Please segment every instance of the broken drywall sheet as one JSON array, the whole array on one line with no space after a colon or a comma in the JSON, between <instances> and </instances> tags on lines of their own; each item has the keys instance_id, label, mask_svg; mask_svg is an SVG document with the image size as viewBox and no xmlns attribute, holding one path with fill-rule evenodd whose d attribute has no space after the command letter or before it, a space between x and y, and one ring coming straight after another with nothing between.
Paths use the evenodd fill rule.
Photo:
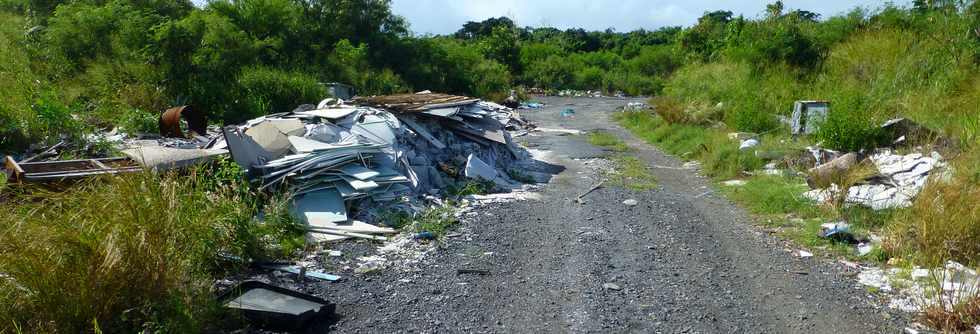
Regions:
<instances>
[{"instance_id":1,"label":"broken drywall sheet","mask_svg":"<svg viewBox=\"0 0 980 334\"><path fill-rule=\"evenodd\" d=\"M160 146L149 146L147 147L139 147L122 150L121 152L144 167L155 170L166 170L186 167L200 163L228 153L228 150L218 149L207 150L203 149L183 149L171 148Z\"/></svg>"},{"instance_id":2,"label":"broken drywall sheet","mask_svg":"<svg viewBox=\"0 0 980 334\"><path fill-rule=\"evenodd\" d=\"M344 222L348 220L347 212L343 198L339 192L335 189L325 189L325 190L309 193L294 199L294 213L297 217L301 217L310 227L320 227L327 226L331 223Z\"/></svg>"}]
</instances>

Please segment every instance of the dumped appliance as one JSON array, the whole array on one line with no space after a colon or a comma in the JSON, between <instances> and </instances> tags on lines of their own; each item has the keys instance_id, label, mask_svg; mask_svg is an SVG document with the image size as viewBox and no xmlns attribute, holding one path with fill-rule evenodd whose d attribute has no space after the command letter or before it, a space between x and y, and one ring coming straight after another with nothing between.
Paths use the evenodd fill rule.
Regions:
<instances>
[{"instance_id":1,"label":"dumped appliance","mask_svg":"<svg viewBox=\"0 0 980 334\"><path fill-rule=\"evenodd\" d=\"M807 135L816 133L821 123L825 121L830 111L830 102L824 101L795 101L791 121L791 132L795 135L807 134Z\"/></svg>"},{"instance_id":2,"label":"dumped appliance","mask_svg":"<svg viewBox=\"0 0 980 334\"><path fill-rule=\"evenodd\" d=\"M218 299L224 307L240 312L244 317L257 326L267 330L284 331L294 331L304 329L315 319L327 316L335 312L336 305L320 298L256 281L245 281L223 293Z\"/></svg>"}]
</instances>

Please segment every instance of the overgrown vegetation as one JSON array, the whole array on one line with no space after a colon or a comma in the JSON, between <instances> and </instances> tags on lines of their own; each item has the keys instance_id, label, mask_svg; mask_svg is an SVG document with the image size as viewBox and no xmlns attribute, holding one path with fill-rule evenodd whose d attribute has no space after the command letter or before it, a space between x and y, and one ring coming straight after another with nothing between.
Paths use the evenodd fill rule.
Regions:
<instances>
[{"instance_id":1,"label":"overgrown vegetation","mask_svg":"<svg viewBox=\"0 0 980 334\"><path fill-rule=\"evenodd\" d=\"M417 232L427 232L431 233L437 238L444 236L451 227L459 222L455 217L456 209L452 204L448 205L429 208L415 218L411 229Z\"/></svg>"},{"instance_id":2,"label":"overgrown vegetation","mask_svg":"<svg viewBox=\"0 0 980 334\"><path fill-rule=\"evenodd\" d=\"M593 145L605 148L614 152L625 152L629 149L627 145L616 136L607 132L597 131L599 132L593 132L589 134L589 143Z\"/></svg>"},{"instance_id":3,"label":"overgrown vegetation","mask_svg":"<svg viewBox=\"0 0 980 334\"><path fill-rule=\"evenodd\" d=\"M6 223L0 231L0 266L4 275L0 282L0 332L93 332L198 332L217 329L221 318L211 290L214 278L228 267L221 264L219 254L235 255L245 259L262 258L267 250L280 248L277 241L295 237L281 200L262 201L234 182L215 184L211 174L204 175L193 172L188 175L157 175L150 173L93 179L63 191L18 187L11 188L0 216ZM255 222L256 214L264 207L266 223Z\"/></svg>"},{"instance_id":4,"label":"overgrown vegetation","mask_svg":"<svg viewBox=\"0 0 980 334\"><path fill-rule=\"evenodd\" d=\"M657 180L650 171L647 163L635 157L626 155L615 155L612 159L616 166L616 170L609 175L609 179L613 185L636 191L645 191L655 189L657 185Z\"/></svg>"}]
</instances>

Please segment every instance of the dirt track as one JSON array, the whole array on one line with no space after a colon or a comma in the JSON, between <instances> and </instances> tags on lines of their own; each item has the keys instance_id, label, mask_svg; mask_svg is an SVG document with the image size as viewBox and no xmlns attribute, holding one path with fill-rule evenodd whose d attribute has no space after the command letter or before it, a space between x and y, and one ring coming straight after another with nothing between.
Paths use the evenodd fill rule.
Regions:
<instances>
[{"instance_id":1,"label":"dirt track","mask_svg":"<svg viewBox=\"0 0 980 334\"><path fill-rule=\"evenodd\" d=\"M344 333L437 332L497 332L785 333L898 333L905 320L884 310L852 279L843 266L829 260L797 258L784 250L784 244L749 225L747 215L714 193L706 180L681 167L680 162L635 139L609 120L608 114L628 102L621 99L544 99L550 107L523 113L541 127L588 130L605 129L622 137L632 149L632 154L659 168L652 169L661 185L655 190L641 193L606 187L587 195L585 204L576 204L573 199L597 182L581 159L604 155L603 151L589 145L585 136L561 136L553 134L525 137L527 146L554 151L558 163L568 168L542 190L542 199L507 203L484 209L459 226L460 236L447 239L439 249L426 257L415 272L388 270L372 276L357 276L324 287L324 296L337 303L339 316L331 330ZM457 274L457 269L486 269L490 275ZM557 113L568 107L576 110L575 118L562 118ZM627 199L637 199L640 204L630 208L621 203ZM615 283L621 290L605 288L604 283Z\"/></svg>"}]
</instances>

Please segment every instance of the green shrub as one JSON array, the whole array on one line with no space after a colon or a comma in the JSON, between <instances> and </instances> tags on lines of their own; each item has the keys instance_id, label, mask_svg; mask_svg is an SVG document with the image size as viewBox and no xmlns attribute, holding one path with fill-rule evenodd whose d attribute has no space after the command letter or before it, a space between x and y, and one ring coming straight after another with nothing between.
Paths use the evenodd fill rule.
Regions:
<instances>
[{"instance_id":1,"label":"green shrub","mask_svg":"<svg viewBox=\"0 0 980 334\"><path fill-rule=\"evenodd\" d=\"M228 112L223 118L226 122L235 123L271 113L290 111L298 105L306 103L316 103L326 95L325 88L319 84L316 78L304 72L286 71L265 67L251 67L242 70L238 78L238 83L241 89L242 98L247 101L241 113Z\"/></svg>"},{"instance_id":2,"label":"green shrub","mask_svg":"<svg viewBox=\"0 0 980 334\"><path fill-rule=\"evenodd\" d=\"M837 101L832 105L832 109L827 118L820 126L816 134L816 138L821 141L825 147L838 150L855 151L862 149L875 147L881 143L882 132L880 127L867 112L860 100L852 98Z\"/></svg>"},{"instance_id":3,"label":"green shrub","mask_svg":"<svg viewBox=\"0 0 980 334\"><path fill-rule=\"evenodd\" d=\"M759 98L755 97L748 97L745 99L734 103L729 114L730 124L739 131L747 132L762 133L778 128L779 124L774 113L766 108Z\"/></svg>"},{"instance_id":4,"label":"green shrub","mask_svg":"<svg viewBox=\"0 0 980 334\"><path fill-rule=\"evenodd\" d=\"M802 197L802 193L808 189L806 184L797 179L790 179L774 176L760 176L748 179L744 186L736 187L724 187L725 192L735 200L746 205L752 213L764 215L792 214L801 218L815 218L822 212L811 200Z\"/></svg>"}]
</instances>

